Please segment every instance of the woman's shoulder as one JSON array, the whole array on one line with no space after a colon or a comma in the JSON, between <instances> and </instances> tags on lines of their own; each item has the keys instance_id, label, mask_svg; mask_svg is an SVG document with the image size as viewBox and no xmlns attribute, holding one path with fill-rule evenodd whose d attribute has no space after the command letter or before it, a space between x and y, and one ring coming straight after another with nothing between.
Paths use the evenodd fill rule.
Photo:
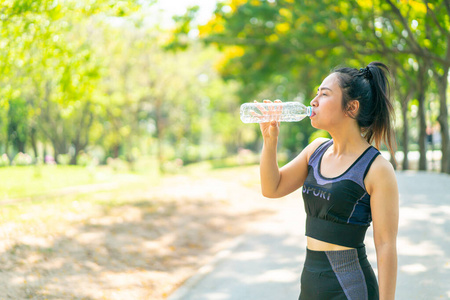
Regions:
<instances>
[{"instance_id":1,"label":"woman's shoulder","mask_svg":"<svg viewBox=\"0 0 450 300\"><path fill-rule=\"evenodd\" d=\"M395 171L392 164L384 157L380 154L379 154L374 160L370 169L373 173L390 173L394 174L396 172Z\"/></svg>"},{"instance_id":2,"label":"woman's shoulder","mask_svg":"<svg viewBox=\"0 0 450 300\"><path fill-rule=\"evenodd\" d=\"M330 141L330 139L326 138L319 137L312 141L305 149L307 156L309 162L309 159L312 155L318 148L319 147L326 142Z\"/></svg>"},{"instance_id":3,"label":"woman's shoulder","mask_svg":"<svg viewBox=\"0 0 450 300\"><path fill-rule=\"evenodd\" d=\"M370 190L377 186L382 186L385 184L396 184L396 178L395 171L392 164L385 158L380 154L375 159L369 169L365 181L367 189L370 195Z\"/></svg>"}]
</instances>

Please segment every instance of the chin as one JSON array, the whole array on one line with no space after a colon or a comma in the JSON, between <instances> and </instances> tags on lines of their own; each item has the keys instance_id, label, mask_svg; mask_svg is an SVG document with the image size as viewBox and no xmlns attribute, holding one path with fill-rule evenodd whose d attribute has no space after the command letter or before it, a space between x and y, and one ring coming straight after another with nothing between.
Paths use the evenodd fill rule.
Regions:
<instances>
[{"instance_id":1,"label":"chin","mask_svg":"<svg viewBox=\"0 0 450 300\"><path fill-rule=\"evenodd\" d=\"M322 129L324 128L319 128L321 127L316 124L315 123L312 119L311 121L311 126L315 128L316 129Z\"/></svg>"}]
</instances>

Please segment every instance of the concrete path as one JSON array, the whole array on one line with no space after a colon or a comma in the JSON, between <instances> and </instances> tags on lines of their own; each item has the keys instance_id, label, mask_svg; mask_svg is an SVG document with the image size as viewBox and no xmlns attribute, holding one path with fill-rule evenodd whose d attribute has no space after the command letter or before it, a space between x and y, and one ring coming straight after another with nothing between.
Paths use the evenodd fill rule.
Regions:
<instances>
[{"instance_id":1,"label":"concrete path","mask_svg":"<svg viewBox=\"0 0 450 300\"><path fill-rule=\"evenodd\" d=\"M272 300L297 299L299 292L299 279L305 256L306 240L304 236L305 217L300 190L280 200L280 210L278 214L251 227L247 233L233 241L228 248L217 255L210 264L206 265L168 298L170 300ZM407 172L398 172L398 179L400 194L400 220L398 241L399 269L396 299L405 300L421 299L425 300L442 299L450 299L450 176L435 173ZM366 242L369 259L376 272L376 258L372 235L372 226L367 233Z\"/></svg>"}]
</instances>

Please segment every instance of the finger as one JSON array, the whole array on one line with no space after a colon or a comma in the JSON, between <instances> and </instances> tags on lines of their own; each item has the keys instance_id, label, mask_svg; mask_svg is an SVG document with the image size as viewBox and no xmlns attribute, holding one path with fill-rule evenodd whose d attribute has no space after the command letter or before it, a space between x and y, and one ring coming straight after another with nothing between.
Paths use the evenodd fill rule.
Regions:
<instances>
[{"instance_id":1,"label":"finger","mask_svg":"<svg viewBox=\"0 0 450 300\"><path fill-rule=\"evenodd\" d=\"M278 99L274 101L276 103L280 105L276 105L276 110L281 112L282 110L282 104L281 106L282 101Z\"/></svg>"},{"instance_id":2,"label":"finger","mask_svg":"<svg viewBox=\"0 0 450 300\"><path fill-rule=\"evenodd\" d=\"M278 123L275 121L271 121L269 131L271 136L277 136L278 134Z\"/></svg>"},{"instance_id":3,"label":"finger","mask_svg":"<svg viewBox=\"0 0 450 300\"><path fill-rule=\"evenodd\" d=\"M264 122L264 117L265 119L264 115L259 114L254 111L250 111L250 113L254 118L258 120L258 123L262 123L261 124L266 122L265 120Z\"/></svg>"},{"instance_id":4,"label":"finger","mask_svg":"<svg viewBox=\"0 0 450 300\"><path fill-rule=\"evenodd\" d=\"M271 115L270 119L273 120L274 118L273 113L275 109L274 105L268 105L267 109L270 115ZM268 104L272 104L272 101L267 99L266 99L264 100L263 101L263 102Z\"/></svg>"},{"instance_id":5,"label":"finger","mask_svg":"<svg viewBox=\"0 0 450 300\"><path fill-rule=\"evenodd\" d=\"M278 99L273 102L277 104L276 106L275 104L275 111L276 117L275 119L278 123L281 119L281 117L283 108L281 104L282 102L282 101Z\"/></svg>"},{"instance_id":6,"label":"finger","mask_svg":"<svg viewBox=\"0 0 450 300\"><path fill-rule=\"evenodd\" d=\"M258 103L255 99L254 104L255 102L256 106L260 111L262 115L264 115L268 114L268 110L262 105L258 104ZM267 101L271 102L268 100L263 100L264 103L268 103L269 102L265 102Z\"/></svg>"},{"instance_id":7,"label":"finger","mask_svg":"<svg viewBox=\"0 0 450 300\"><path fill-rule=\"evenodd\" d=\"M256 104L257 109L258 108L262 115L265 115L269 113L269 111L265 109L266 108L262 105L258 104Z\"/></svg>"}]
</instances>

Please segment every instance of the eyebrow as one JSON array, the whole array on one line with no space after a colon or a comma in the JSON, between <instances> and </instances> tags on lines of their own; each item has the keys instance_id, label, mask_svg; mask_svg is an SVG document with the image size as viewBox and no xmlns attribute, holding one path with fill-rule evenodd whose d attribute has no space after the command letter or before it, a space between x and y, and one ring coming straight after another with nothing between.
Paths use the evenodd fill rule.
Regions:
<instances>
[{"instance_id":1,"label":"eyebrow","mask_svg":"<svg viewBox=\"0 0 450 300\"><path fill-rule=\"evenodd\" d=\"M333 92L330 88L326 87L321 87L323 88L318 88L317 91L323 90L326 89L332 92Z\"/></svg>"}]
</instances>

